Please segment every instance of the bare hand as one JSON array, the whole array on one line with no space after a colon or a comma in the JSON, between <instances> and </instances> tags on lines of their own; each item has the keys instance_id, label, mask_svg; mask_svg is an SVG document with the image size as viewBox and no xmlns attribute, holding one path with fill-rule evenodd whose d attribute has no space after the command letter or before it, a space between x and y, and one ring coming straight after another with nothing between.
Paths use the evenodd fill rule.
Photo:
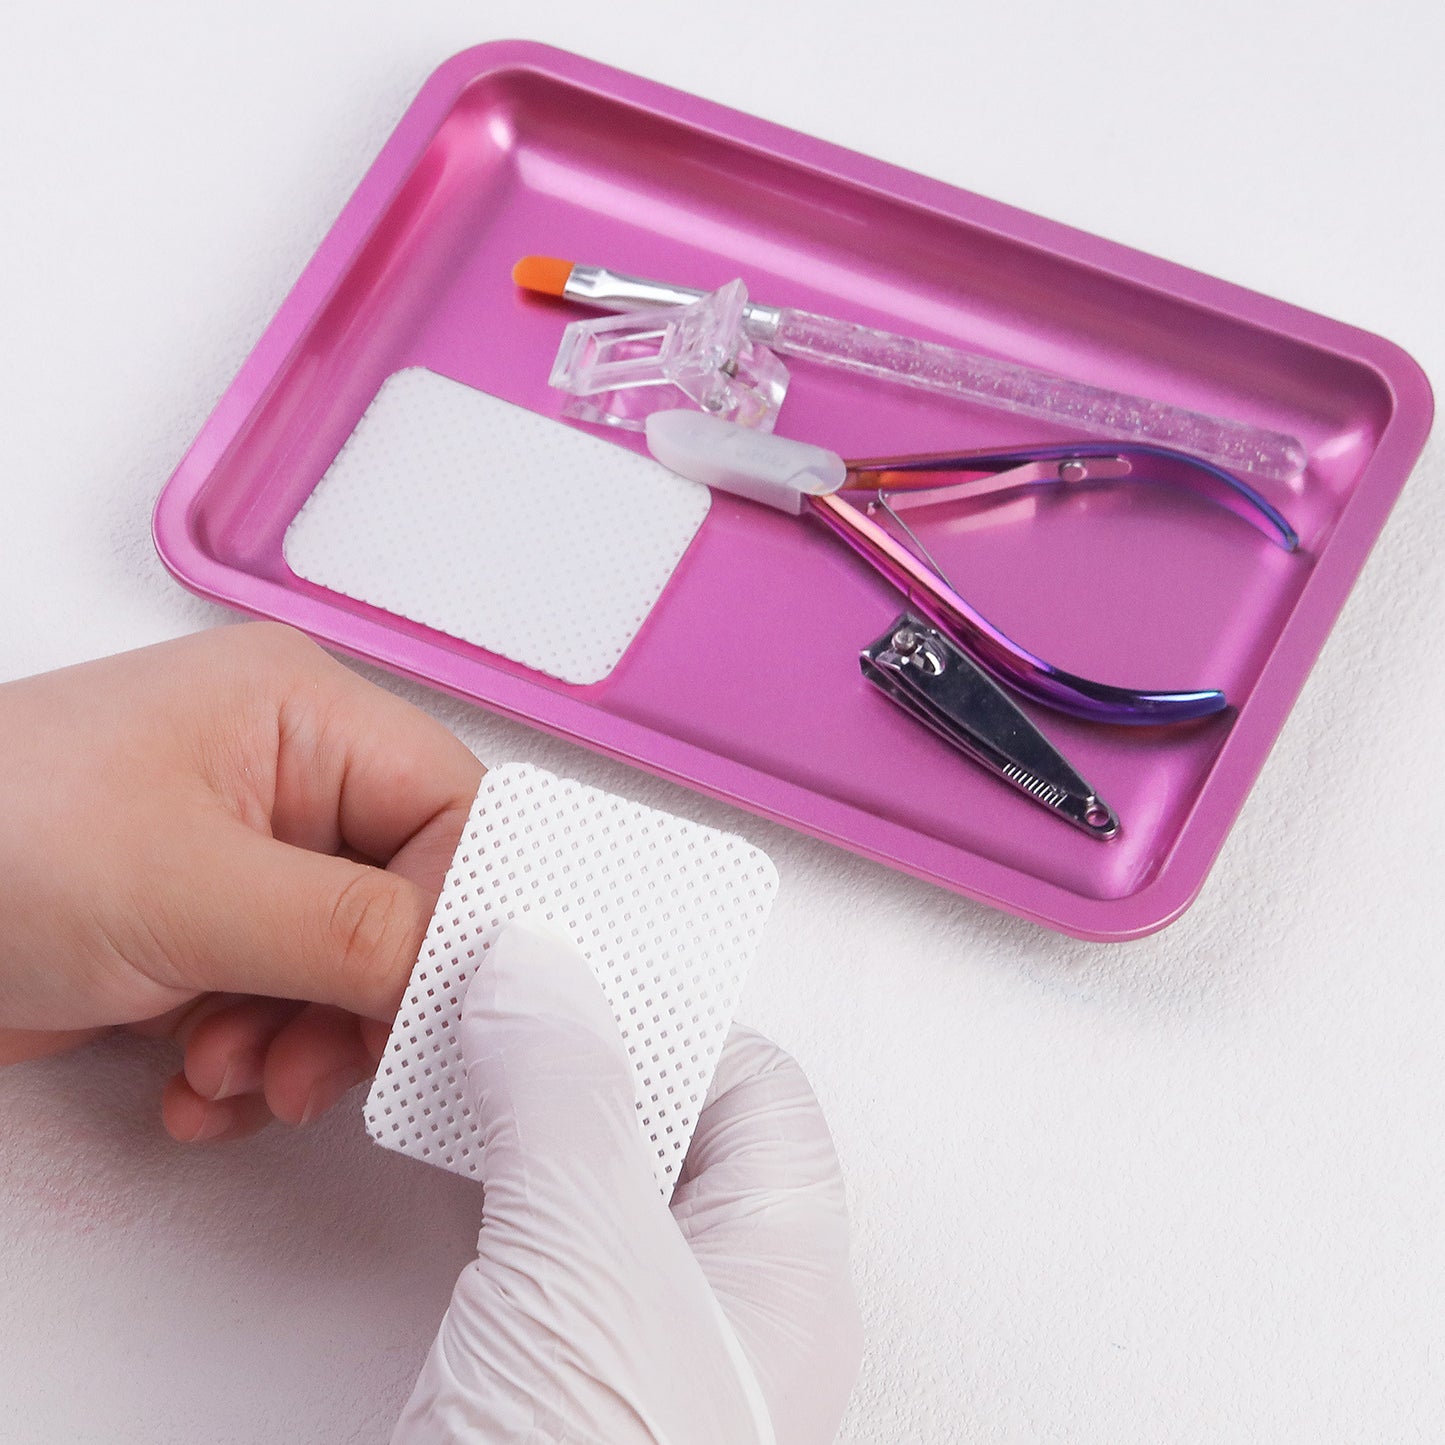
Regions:
<instances>
[{"instance_id":1,"label":"bare hand","mask_svg":"<svg viewBox=\"0 0 1445 1445\"><path fill-rule=\"evenodd\" d=\"M361 679L290 628L257 624L229 627L0 687L0 919L0 1063L60 1051L118 1025L178 1040L185 1066L166 1088L162 1118L177 1140L247 1135L274 1118L304 1123L373 1071L483 769L465 746L427 715Z\"/></svg>"}]
</instances>

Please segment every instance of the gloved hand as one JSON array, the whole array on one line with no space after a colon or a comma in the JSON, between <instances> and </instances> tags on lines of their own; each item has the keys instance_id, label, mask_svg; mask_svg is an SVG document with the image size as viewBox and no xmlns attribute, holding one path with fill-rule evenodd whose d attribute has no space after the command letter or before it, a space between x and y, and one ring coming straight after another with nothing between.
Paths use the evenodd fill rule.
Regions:
<instances>
[{"instance_id":1,"label":"gloved hand","mask_svg":"<svg viewBox=\"0 0 1445 1445\"><path fill-rule=\"evenodd\" d=\"M842 1180L828 1131L807 1082L792 1059L755 1033L736 1027L725 1047L670 1209L660 1196L636 1117L630 1064L604 996L582 957L560 936L513 924L499 936L468 992L461 1031L470 1100L482 1130L484 1195L477 1261L459 1277L447 1314L393 1437L393 1445L437 1445L441 1442L596 1442L601 1445L823 1445L833 1439L857 1371L862 1337L847 1264L848 1230Z\"/></svg>"}]
</instances>

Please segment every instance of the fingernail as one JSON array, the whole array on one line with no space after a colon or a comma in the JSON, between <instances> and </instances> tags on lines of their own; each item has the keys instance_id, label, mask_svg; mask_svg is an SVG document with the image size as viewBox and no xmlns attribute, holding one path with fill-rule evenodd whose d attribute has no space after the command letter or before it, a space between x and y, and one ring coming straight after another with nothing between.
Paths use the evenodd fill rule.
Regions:
<instances>
[{"instance_id":1,"label":"fingernail","mask_svg":"<svg viewBox=\"0 0 1445 1445\"><path fill-rule=\"evenodd\" d=\"M215 1102L246 1094L261 1093L264 1073L264 1056L248 1056L229 1060L217 1085L203 1096Z\"/></svg>"},{"instance_id":2,"label":"fingernail","mask_svg":"<svg viewBox=\"0 0 1445 1445\"><path fill-rule=\"evenodd\" d=\"M353 1068L345 1068L324 1076L314 1084L308 1096L305 1108L299 1122L302 1126L307 1124L336 1104L346 1093L371 1076L364 1070Z\"/></svg>"},{"instance_id":3,"label":"fingernail","mask_svg":"<svg viewBox=\"0 0 1445 1445\"><path fill-rule=\"evenodd\" d=\"M180 1142L189 1143L203 1143L217 1138L226 1133L233 1127L234 1121L229 1112L224 1110L206 1110L201 1116L194 1132Z\"/></svg>"}]
</instances>

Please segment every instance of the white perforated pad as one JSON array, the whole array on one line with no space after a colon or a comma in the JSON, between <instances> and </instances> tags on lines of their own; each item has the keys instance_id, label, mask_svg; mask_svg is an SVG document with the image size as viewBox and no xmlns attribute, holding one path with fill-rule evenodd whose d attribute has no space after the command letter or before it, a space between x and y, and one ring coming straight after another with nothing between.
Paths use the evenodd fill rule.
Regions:
<instances>
[{"instance_id":1,"label":"white perforated pad","mask_svg":"<svg viewBox=\"0 0 1445 1445\"><path fill-rule=\"evenodd\" d=\"M290 569L310 582L427 626L573 684L595 683L610 672L636 634L707 514L710 493L647 458L426 370L412 367L389 376L345 445L289 527L282 547Z\"/></svg>"},{"instance_id":2,"label":"white perforated pad","mask_svg":"<svg viewBox=\"0 0 1445 1445\"><path fill-rule=\"evenodd\" d=\"M777 888L777 873L767 856L737 837L653 810L520 763L487 773L463 833L365 1108L366 1128L379 1143L462 1174L479 1173L479 1143L466 1098L457 1030L466 988L502 926L524 916L566 933L584 954L601 984L633 1063L639 1126L656 1155L655 1170L664 1195L671 1193Z\"/></svg>"}]
</instances>

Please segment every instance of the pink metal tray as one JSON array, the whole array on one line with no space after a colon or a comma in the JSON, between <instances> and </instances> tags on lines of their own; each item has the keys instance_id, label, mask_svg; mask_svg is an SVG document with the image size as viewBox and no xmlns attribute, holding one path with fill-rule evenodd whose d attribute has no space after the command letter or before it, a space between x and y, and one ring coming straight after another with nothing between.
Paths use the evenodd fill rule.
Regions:
<instances>
[{"instance_id":1,"label":"pink metal tray","mask_svg":"<svg viewBox=\"0 0 1445 1445\"><path fill-rule=\"evenodd\" d=\"M467 50L431 76L166 487L154 515L159 554L183 584L246 612L285 620L344 650L969 896L1084 938L1125 939L1165 926L1191 903L1422 445L1433 413L1428 382L1409 356L1380 338L620 72L533 43L503 42ZM711 288L741 274L754 297L940 341L1296 435L1312 462L1299 484L1264 487L1304 538L1291 556L1227 513L1167 489L1122 488L999 507L952 541L965 595L1024 645L1077 673L1131 685L1224 687L1235 708L1211 721L1164 729L1102 728L1036 710L1040 725L1120 814L1121 836L1105 844L1072 830L951 751L877 695L861 677L856 656L901 610L897 594L819 528L722 494L632 647L603 682L572 687L419 625L302 582L281 558L284 531L389 373L419 364L547 415L561 407L545 380L570 308L517 293L509 268L530 252ZM1061 439L1064 431L797 362L778 430L854 456Z\"/></svg>"}]
</instances>

